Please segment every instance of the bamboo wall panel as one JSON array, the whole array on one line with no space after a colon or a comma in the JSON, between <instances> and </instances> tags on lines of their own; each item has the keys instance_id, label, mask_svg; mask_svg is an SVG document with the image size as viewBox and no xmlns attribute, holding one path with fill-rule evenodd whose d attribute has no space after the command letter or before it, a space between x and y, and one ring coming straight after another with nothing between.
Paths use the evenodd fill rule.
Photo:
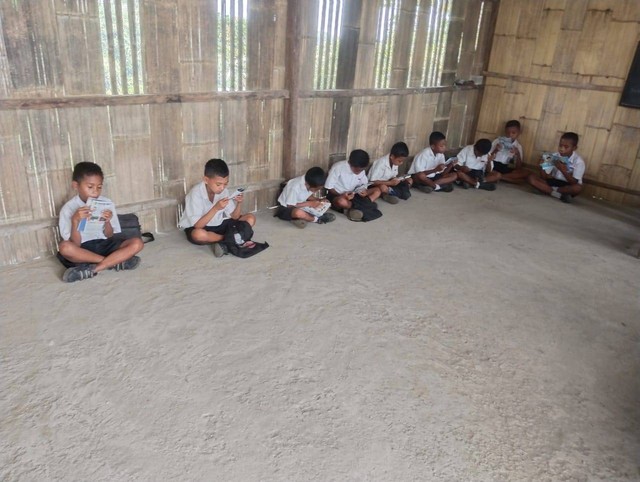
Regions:
<instances>
[{"instance_id":1,"label":"bamboo wall panel","mask_svg":"<svg viewBox=\"0 0 640 482\"><path fill-rule=\"evenodd\" d=\"M523 122L522 142L527 163L536 164L542 151L555 150L561 134L567 131L577 132L581 137L578 151L585 159L587 166L586 179L624 189L640 190L640 168L638 164L640 149L640 115L637 110L618 106L621 91L640 37L640 3L614 0L591 0L530 2L525 0L501 0L498 13L487 78L475 137L485 136L493 138L501 134L505 121L514 118ZM640 197L605 188L586 184L586 194L640 206Z\"/></svg>"}]
</instances>

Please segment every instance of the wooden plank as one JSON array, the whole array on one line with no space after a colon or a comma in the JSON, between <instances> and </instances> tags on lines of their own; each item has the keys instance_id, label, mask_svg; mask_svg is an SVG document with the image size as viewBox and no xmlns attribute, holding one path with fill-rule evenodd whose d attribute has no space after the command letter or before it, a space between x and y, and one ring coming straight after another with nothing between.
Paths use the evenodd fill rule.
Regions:
<instances>
[{"instance_id":1,"label":"wooden plank","mask_svg":"<svg viewBox=\"0 0 640 482\"><path fill-rule=\"evenodd\" d=\"M580 31L583 29L585 17L589 1L590 0L571 0L565 4L565 8L561 28L563 30L575 30Z\"/></svg>"}]
</instances>

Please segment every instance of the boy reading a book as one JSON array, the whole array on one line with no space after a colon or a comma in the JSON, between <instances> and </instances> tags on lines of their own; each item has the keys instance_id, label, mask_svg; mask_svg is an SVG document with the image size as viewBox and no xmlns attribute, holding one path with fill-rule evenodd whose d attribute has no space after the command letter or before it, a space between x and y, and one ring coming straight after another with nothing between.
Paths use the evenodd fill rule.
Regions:
<instances>
[{"instance_id":1,"label":"boy reading a book","mask_svg":"<svg viewBox=\"0 0 640 482\"><path fill-rule=\"evenodd\" d=\"M485 190L492 191L496 189L496 184L500 178L501 174L491 169L491 163L489 153L491 149L491 141L488 139L480 139L473 145L468 145L459 152L457 156L456 167L458 178L464 188L472 187Z\"/></svg>"},{"instance_id":2,"label":"boy reading a book","mask_svg":"<svg viewBox=\"0 0 640 482\"><path fill-rule=\"evenodd\" d=\"M424 149L415 156L408 173L412 175L415 187L425 193L436 192L451 192L453 189L453 183L457 178L456 173L452 171L453 167L453 163L446 164L444 153L446 149L446 138L444 134L437 131L430 133L429 142L430 146Z\"/></svg>"},{"instance_id":3,"label":"boy reading a book","mask_svg":"<svg viewBox=\"0 0 640 482\"><path fill-rule=\"evenodd\" d=\"M397 204L399 199L407 200L411 196L410 189L413 183L412 177L399 177L398 172L398 168L405 161L409 154L408 146L403 142L398 142L393 145L389 154L382 157L373 162L368 177L372 184L380 189L382 199L391 204Z\"/></svg>"},{"instance_id":4,"label":"boy reading a book","mask_svg":"<svg viewBox=\"0 0 640 482\"><path fill-rule=\"evenodd\" d=\"M184 229L187 239L192 243L198 245L213 245L213 252L215 257L220 257L226 254L226 249L221 242L234 220L246 221L253 228L256 220L253 214L240 214L244 195L236 190L233 197L227 188L229 181L229 169L226 163L221 159L211 159L205 164L203 181L193 187L187 195L185 201L185 210L179 222L180 228ZM251 240L246 243L253 243Z\"/></svg>"},{"instance_id":5,"label":"boy reading a book","mask_svg":"<svg viewBox=\"0 0 640 482\"><path fill-rule=\"evenodd\" d=\"M364 205L366 205L365 200L375 205L375 201L381 194L380 188L376 187L369 187L368 179L365 172L370 160L369 154L365 151L360 149L356 149L351 152L347 161L341 161L334 164L331 168L325 184L326 189L328 189L327 197L334 209L340 212L344 212L351 221L362 221L364 214L362 210L353 208L355 196L361 197Z\"/></svg>"},{"instance_id":6,"label":"boy reading a book","mask_svg":"<svg viewBox=\"0 0 640 482\"><path fill-rule=\"evenodd\" d=\"M570 132L565 132L560 139L557 152L543 155L543 159L538 174L531 174L527 179L529 184L539 191L557 198L563 202L568 203L581 192L583 177L586 167L584 160L576 151L579 139L578 133Z\"/></svg>"},{"instance_id":7,"label":"boy reading a book","mask_svg":"<svg viewBox=\"0 0 640 482\"><path fill-rule=\"evenodd\" d=\"M511 183L516 183L521 182L528 177L529 173L523 167L523 150L518 138L521 132L521 125L519 121L515 120L509 120L505 125L505 135L494 140L492 144L491 156L493 156L493 170L501 174L501 181L505 181Z\"/></svg>"},{"instance_id":8,"label":"boy reading a book","mask_svg":"<svg viewBox=\"0 0 640 482\"><path fill-rule=\"evenodd\" d=\"M113 235L121 231L115 207L109 199L101 196L104 175L100 167L93 162L80 162L73 168L72 185L78 194L67 202L60 211L59 220L59 230L63 241L59 245L58 259L68 268L63 275L63 282L73 282L91 278L106 269L125 270L135 269L140 264L140 258L135 255L145 247L141 238L133 238L122 241L113 238ZM92 206L98 206L101 211L97 211Z\"/></svg>"},{"instance_id":9,"label":"boy reading a book","mask_svg":"<svg viewBox=\"0 0 640 482\"><path fill-rule=\"evenodd\" d=\"M330 202L319 199L316 195L323 187L326 179L326 175L323 169L319 167L312 167L302 176L297 177L288 181L284 187L278 199L278 207L275 216L283 220L290 221L298 228L305 228L307 223L313 223L324 224L335 220L335 214L326 212Z\"/></svg>"}]
</instances>

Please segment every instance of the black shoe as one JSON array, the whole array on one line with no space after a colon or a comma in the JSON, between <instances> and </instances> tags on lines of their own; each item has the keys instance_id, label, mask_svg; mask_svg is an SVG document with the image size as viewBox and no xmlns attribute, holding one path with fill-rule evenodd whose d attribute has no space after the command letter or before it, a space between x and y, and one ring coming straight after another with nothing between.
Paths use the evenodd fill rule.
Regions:
<instances>
[{"instance_id":1,"label":"black shoe","mask_svg":"<svg viewBox=\"0 0 640 482\"><path fill-rule=\"evenodd\" d=\"M332 213L327 212L318 218L317 224L324 224L329 223L335 220L336 218L334 214Z\"/></svg>"},{"instance_id":2,"label":"black shoe","mask_svg":"<svg viewBox=\"0 0 640 482\"><path fill-rule=\"evenodd\" d=\"M62 278L64 282L69 282L69 283L91 278L98 275L94 270L96 264L81 264L71 268L69 268L65 271Z\"/></svg>"},{"instance_id":3,"label":"black shoe","mask_svg":"<svg viewBox=\"0 0 640 482\"><path fill-rule=\"evenodd\" d=\"M481 182L479 186L478 185L478 189L484 189L482 190L492 191L496 190L496 184L494 183Z\"/></svg>"},{"instance_id":4,"label":"black shoe","mask_svg":"<svg viewBox=\"0 0 640 482\"><path fill-rule=\"evenodd\" d=\"M109 268L109 269L117 271L124 270L132 270L137 268L141 261L141 260L138 256L134 256L129 259L123 262L117 264Z\"/></svg>"},{"instance_id":5,"label":"black shoe","mask_svg":"<svg viewBox=\"0 0 640 482\"><path fill-rule=\"evenodd\" d=\"M214 256L218 258L223 256L227 254L228 253L227 246L222 243L218 242L213 244L212 248Z\"/></svg>"},{"instance_id":6,"label":"black shoe","mask_svg":"<svg viewBox=\"0 0 640 482\"><path fill-rule=\"evenodd\" d=\"M452 184L447 184L445 185L441 185L439 191L436 192L451 192L455 189L454 188Z\"/></svg>"},{"instance_id":7,"label":"black shoe","mask_svg":"<svg viewBox=\"0 0 640 482\"><path fill-rule=\"evenodd\" d=\"M560 199L563 203L572 203L572 197L571 195L567 193L562 193Z\"/></svg>"}]
</instances>

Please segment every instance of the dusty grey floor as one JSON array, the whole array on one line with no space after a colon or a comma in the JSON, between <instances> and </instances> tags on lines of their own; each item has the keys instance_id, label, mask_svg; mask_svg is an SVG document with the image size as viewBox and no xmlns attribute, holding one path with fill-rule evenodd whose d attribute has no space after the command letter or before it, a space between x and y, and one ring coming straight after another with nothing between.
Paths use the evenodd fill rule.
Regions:
<instances>
[{"instance_id":1,"label":"dusty grey floor","mask_svg":"<svg viewBox=\"0 0 640 482\"><path fill-rule=\"evenodd\" d=\"M639 394L640 262L625 250L640 239L638 212L623 212L582 199L571 206L506 185L493 193L458 190L450 194L417 194L399 206L382 205L384 218L364 225L340 218L333 224L300 230L260 212L256 240L267 239L273 247L253 259L213 258L208 248L189 246L178 231L162 235L142 253L143 265L134 272L100 274L98 278L68 286L59 281L61 269L52 259L0 271L0 480L639 480L640 416Z\"/></svg>"}]
</instances>

